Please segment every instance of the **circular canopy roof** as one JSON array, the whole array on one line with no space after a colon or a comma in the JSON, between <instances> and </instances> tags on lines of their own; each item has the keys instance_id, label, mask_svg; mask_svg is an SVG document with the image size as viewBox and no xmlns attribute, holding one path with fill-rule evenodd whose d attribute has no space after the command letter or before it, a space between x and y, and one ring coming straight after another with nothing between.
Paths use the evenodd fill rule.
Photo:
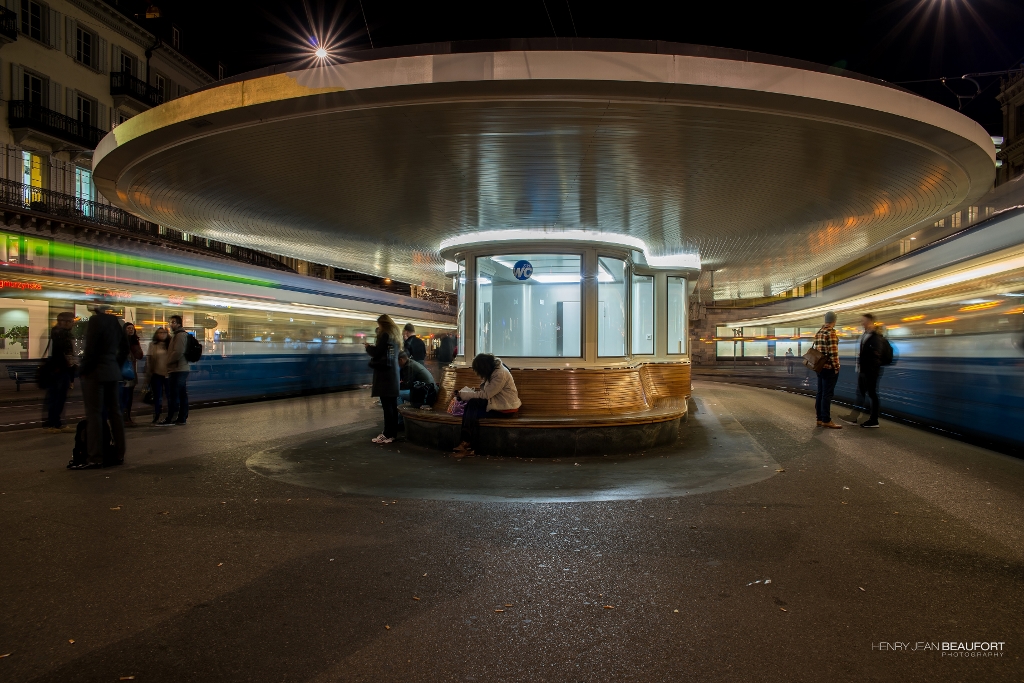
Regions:
<instances>
[{"instance_id":1,"label":"circular canopy roof","mask_svg":"<svg viewBox=\"0 0 1024 683\"><path fill-rule=\"evenodd\" d=\"M680 54L577 51L503 51L384 58L243 79L182 97L123 122L101 142L94 155L95 184L115 204L163 225L210 238L354 270L434 286L443 283L442 240L488 230L599 231L640 239L651 257L698 256L704 270L714 269L719 296L760 296L791 288L981 197L994 179L994 149L987 133L976 123L949 109L896 88L838 75L774 64Z\"/></svg>"}]
</instances>

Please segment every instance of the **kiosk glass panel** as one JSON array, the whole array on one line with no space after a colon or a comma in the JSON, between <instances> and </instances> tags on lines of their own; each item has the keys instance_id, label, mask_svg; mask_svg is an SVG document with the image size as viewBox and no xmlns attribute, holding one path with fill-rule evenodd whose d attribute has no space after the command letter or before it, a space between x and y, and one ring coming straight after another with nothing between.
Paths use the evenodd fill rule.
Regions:
<instances>
[{"instance_id":1,"label":"kiosk glass panel","mask_svg":"<svg viewBox=\"0 0 1024 683\"><path fill-rule=\"evenodd\" d=\"M580 357L582 330L582 257L577 254L508 254L477 258L477 287L476 291L477 351L506 357Z\"/></svg>"},{"instance_id":2,"label":"kiosk glass panel","mask_svg":"<svg viewBox=\"0 0 1024 683\"><path fill-rule=\"evenodd\" d=\"M457 282L457 357L465 357L465 303L466 281L466 264L465 260L458 261Z\"/></svg>"},{"instance_id":3,"label":"kiosk glass panel","mask_svg":"<svg viewBox=\"0 0 1024 683\"><path fill-rule=\"evenodd\" d=\"M633 275L632 302L632 354L637 355L654 355L654 276Z\"/></svg>"},{"instance_id":4,"label":"kiosk glass panel","mask_svg":"<svg viewBox=\"0 0 1024 683\"><path fill-rule=\"evenodd\" d=\"M687 279L680 277L667 277L668 292L667 296L668 312L667 326L668 330L668 353L674 355L687 353Z\"/></svg>"},{"instance_id":5,"label":"kiosk glass panel","mask_svg":"<svg viewBox=\"0 0 1024 683\"><path fill-rule=\"evenodd\" d=\"M624 260L600 256L598 278L598 356L626 356L628 295L628 266Z\"/></svg>"}]
</instances>

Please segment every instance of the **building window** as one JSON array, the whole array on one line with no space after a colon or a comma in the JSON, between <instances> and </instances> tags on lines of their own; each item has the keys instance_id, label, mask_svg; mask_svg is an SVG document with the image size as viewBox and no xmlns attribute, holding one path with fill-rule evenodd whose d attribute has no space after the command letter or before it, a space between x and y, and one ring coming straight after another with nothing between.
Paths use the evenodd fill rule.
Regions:
<instances>
[{"instance_id":1,"label":"building window","mask_svg":"<svg viewBox=\"0 0 1024 683\"><path fill-rule=\"evenodd\" d=\"M23 99L35 105L44 106L44 81L39 77L26 72L23 76Z\"/></svg>"},{"instance_id":2,"label":"building window","mask_svg":"<svg viewBox=\"0 0 1024 683\"><path fill-rule=\"evenodd\" d=\"M223 64L218 63L218 80L223 80L225 76L225 69Z\"/></svg>"},{"instance_id":3,"label":"building window","mask_svg":"<svg viewBox=\"0 0 1024 683\"><path fill-rule=\"evenodd\" d=\"M76 119L81 122L90 126L94 125L94 121L95 103L89 98L78 95L76 98Z\"/></svg>"},{"instance_id":4,"label":"building window","mask_svg":"<svg viewBox=\"0 0 1024 683\"><path fill-rule=\"evenodd\" d=\"M94 52L95 35L79 27L76 30L76 60L82 64L91 67L95 67Z\"/></svg>"},{"instance_id":5,"label":"building window","mask_svg":"<svg viewBox=\"0 0 1024 683\"><path fill-rule=\"evenodd\" d=\"M135 71L135 59L130 55L122 51L121 54L121 58L120 71L125 74L134 75Z\"/></svg>"},{"instance_id":6,"label":"building window","mask_svg":"<svg viewBox=\"0 0 1024 683\"><path fill-rule=\"evenodd\" d=\"M94 188L90 170L75 167L75 197L83 202L81 209L84 215L88 216L92 216L92 207L90 202L94 201Z\"/></svg>"},{"instance_id":7,"label":"building window","mask_svg":"<svg viewBox=\"0 0 1024 683\"><path fill-rule=\"evenodd\" d=\"M581 357L582 291L581 256L577 254L509 254L477 258L476 297L476 325L477 353L492 353L500 356L519 357Z\"/></svg>"},{"instance_id":8,"label":"building window","mask_svg":"<svg viewBox=\"0 0 1024 683\"><path fill-rule=\"evenodd\" d=\"M119 125L131 118L131 115L125 113L120 110L113 110L113 127Z\"/></svg>"},{"instance_id":9,"label":"building window","mask_svg":"<svg viewBox=\"0 0 1024 683\"><path fill-rule=\"evenodd\" d=\"M22 32L29 37L39 41L43 41L45 36L45 31L44 24L46 13L44 7L38 3L30 0L21 0L21 14L22 18L21 27Z\"/></svg>"},{"instance_id":10,"label":"building window","mask_svg":"<svg viewBox=\"0 0 1024 683\"><path fill-rule=\"evenodd\" d=\"M180 32L178 28L172 26L172 44L175 49L180 50Z\"/></svg>"},{"instance_id":11,"label":"building window","mask_svg":"<svg viewBox=\"0 0 1024 683\"><path fill-rule=\"evenodd\" d=\"M604 357L625 356L627 339L627 316L629 291L628 278L628 265L624 260L600 256L598 276L598 355Z\"/></svg>"},{"instance_id":12,"label":"building window","mask_svg":"<svg viewBox=\"0 0 1024 683\"><path fill-rule=\"evenodd\" d=\"M43 175L45 166L43 157L29 152L23 152L23 173L22 182L24 186L23 197L25 204L31 207L33 203L42 202L43 198L41 193L44 183Z\"/></svg>"},{"instance_id":13,"label":"building window","mask_svg":"<svg viewBox=\"0 0 1024 683\"><path fill-rule=\"evenodd\" d=\"M157 90L165 101L169 99L166 90L166 81L164 77L160 74L156 74L154 84Z\"/></svg>"},{"instance_id":14,"label":"building window","mask_svg":"<svg viewBox=\"0 0 1024 683\"><path fill-rule=\"evenodd\" d=\"M654 276L634 275L632 291L632 355L654 355Z\"/></svg>"}]
</instances>

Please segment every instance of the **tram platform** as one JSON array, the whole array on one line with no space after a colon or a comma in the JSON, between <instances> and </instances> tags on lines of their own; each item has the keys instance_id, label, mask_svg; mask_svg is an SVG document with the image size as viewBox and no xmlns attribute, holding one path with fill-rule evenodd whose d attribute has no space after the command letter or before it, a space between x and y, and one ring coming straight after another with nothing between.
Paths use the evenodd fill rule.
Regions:
<instances>
[{"instance_id":1,"label":"tram platform","mask_svg":"<svg viewBox=\"0 0 1024 683\"><path fill-rule=\"evenodd\" d=\"M5 578L5 605L0 624L0 670L7 681L137 680L478 681L610 680L789 681L854 680L905 681L1020 680L1024 618L1024 461L885 419L880 430L816 430L812 399L796 394L698 379L677 442L654 450L603 457L470 458L459 461L400 439L387 447L370 444L381 419L366 390L210 408L195 413L188 426L130 430L126 466L106 470L66 471L73 435L29 430L6 433L0 455L0 572ZM946 656L921 644L1002 642L985 656Z\"/></svg>"}]
</instances>

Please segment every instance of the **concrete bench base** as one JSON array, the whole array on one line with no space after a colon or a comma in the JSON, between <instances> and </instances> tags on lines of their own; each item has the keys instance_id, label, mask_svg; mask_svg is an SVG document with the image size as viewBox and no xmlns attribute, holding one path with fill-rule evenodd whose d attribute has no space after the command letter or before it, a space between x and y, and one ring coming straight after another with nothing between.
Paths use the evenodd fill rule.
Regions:
<instances>
[{"instance_id":1,"label":"concrete bench base","mask_svg":"<svg viewBox=\"0 0 1024 683\"><path fill-rule=\"evenodd\" d=\"M514 418L481 420L479 454L506 457L553 457L596 456L627 453L636 453L675 442L681 421L686 419L686 414L677 412L666 419L644 421L630 420L615 424L605 420L598 422L581 421L575 424L569 420L554 426L550 422L533 424L528 420ZM438 415L423 416L403 409L406 437L412 443L449 452L461 442L461 420L452 416L440 420Z\"/></svg>"}]
</instances>

